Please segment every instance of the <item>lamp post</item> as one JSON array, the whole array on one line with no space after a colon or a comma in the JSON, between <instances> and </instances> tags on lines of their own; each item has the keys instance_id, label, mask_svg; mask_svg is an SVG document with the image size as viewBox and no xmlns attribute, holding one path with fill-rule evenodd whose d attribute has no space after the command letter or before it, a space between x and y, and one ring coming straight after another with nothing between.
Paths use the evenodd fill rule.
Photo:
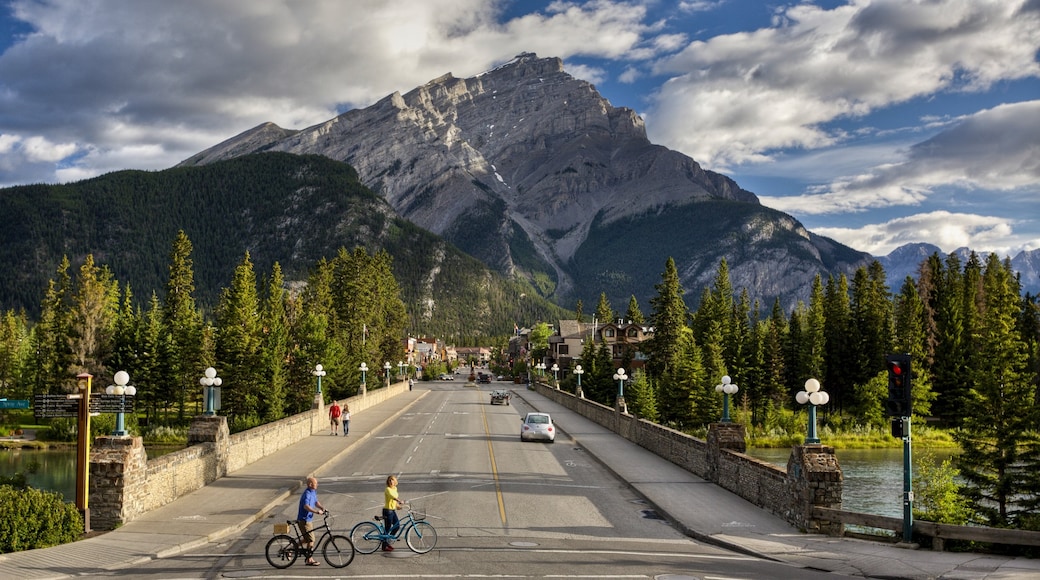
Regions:
<instances>
[{"instance_id":1,"label":"lamp post","mask_svg":"<svg viewBox=\"0 0 1040 580\"><path fill-rule=\"evenodd\" d=\"M385 374L386 382L389 389L391 382L390 370L392 365L389 361L385 361L383 367Z\"/></svg>"},{"instance_id":2,"label":"lamp post","mask_svg":"<svg viewBox=\"0 0 1040 580\"><path fill-rule=\"evenodd\" d=\"M128 385L129 379L129 375L124 371L118 371L113 377L115 384L109 385L106 389L107 395L120 395L120 410L116 415L116 425L112 435L120 437L126 436L127 432L125 428L124 416L126 396L134 396L136 393L136 389L133 385Z\"/></svg>"},{"instance_id":3,"label":"lamp post","mask_svg":"<svg viewBox=\"0 0 1040 580\"><path fill-rule=\"evenodd\" d=\"M316 392L318 396L322 396L322 387L321 385L322 377L326 376L326 372L324 369L322 364L317 364L312 372L317 378L317 390Z\"/></svg>"},{"instance_id":4,"label":"lamp post","mask_svg":"<svg viewBox=\"0 0 1040 580\"><path fill-rule=\"evenodd\" d=\"M545 364L542 362L540 362L535 365L535 368L538 372L539 379L543 378L544 376L544 371L546 368Z\"/></svg>"},{"instance_id":5,"label":"lamp post","mask_svg":"<svg viewBox=\"0 0 1040 580\"><path fill-rule=\"evenodd\" d=\"M399 378L403 379L404 377L403 367L406 366L404 362L399 360L397 364L399 370L398 375Z\"/></svg>"},{"instance_id":6,"label":"lamp post","mask_svg":"<svg viewBox=\"0 0 1040 580\"><path fill-rule=\"evenodd\" d=\"M368 370L367 363L363 362L360 365L359 369L361 372L361 383L359 389L359 394L364 395L366 394L366 374Z\"/></svg>"},{"instance_id":7,"label":"lamp post","mask_svg":"<svg viewBox=\"0 0 1040 580\"><path fill-rule=\"evenodd\" d=\"M550 369L553 373L554 379L554 385L557 389L559 388L558 373L560 369L558 364L554 363Z\"/></svg>"},{"instance_id":8,"label":"lamp post","mask_svg":"<svg viewBox=\"0 0 1040 580\"><path fill-rule=\"evenodd\" d=\"M727 374L721 378L721 384L715 386L715 391L723 393L724 399L724 404L721 422L726 423L731 422L729 411L729 396L736 393L739 390L737 385L731 382L731 379Z\"/></svg>"},{"instance_id":9,"label":"lamp post","mask_svg":"<svg viewBox=\"0 0 1040 580\"><path fill-rule=\"evenodd\" d=\"M205 415L210 416L215 415L215 389L218 389L222 383L222 379L216 376L216 372L213 367L209 367L204 371L204 375L200 380L200 384L204 387L205 407Z\"/></svg>"},{"instance_id":10,"label":"lamp post","mask_svg":"<svg viewBox=\"0 0 1040 580\"><path fill-rule=\"evenodd\" d=\"M618 391L616 403L616 407L618 411L624 414L627 414L627 406L624 399L624 382L629 378L624 368L618 368L614 374L613 379L618 381Z\"/></svg>"},{"instance_id":11,"label":"lamp post","mask_svg":"<svg viewBox=\"0 0 1040 580\"><path fill-rule=\"evenodd\" d=\"M805 390L801 391L796 394L796 401L800 404L809 404L809 419L807 437L806 435L805 444L819 444L820 440L817 435L816 420L816 407L825 404L829 401L829 395L825 392L821 390L821 386L818 380L814 378L810 378L805 383Z\"/></svg>"},{"instance_id":12,"label":"lamp post","mask_svg":"<svg viewBox=\"0 0 1040 580\"><path fill-rule=\"evenodd\" d=\"M581 386L581 376L585 372L580 364L574 368L573 373L577 376L577 381L576 396L579 398L584 398Z\"/></svg>"}]
</instances>

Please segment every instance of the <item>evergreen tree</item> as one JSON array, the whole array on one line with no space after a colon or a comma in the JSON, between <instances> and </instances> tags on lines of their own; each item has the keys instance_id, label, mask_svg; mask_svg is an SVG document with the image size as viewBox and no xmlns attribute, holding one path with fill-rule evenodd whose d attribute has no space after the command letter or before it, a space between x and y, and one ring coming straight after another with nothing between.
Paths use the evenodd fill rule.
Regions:
<instances>
[{"instance_id":1,"label":"evergreen tree","mask_svg":"<svg viewBox=\"0 0 1040 580\"><path fill-rule=\"evenodd\" d=\"M222 412L228 416L234 430L255 426L260 418L260 384L267 379L262 375L262 362L259 355L261 343L260 310L256 278L248 251L235 269L230 287L223 289L216 316L217 324L216 359L221 362L218 371L223 383L221 392Z\"/></svg>"},{"instance_id":2,"label":"evergreen tree","mask_svg":"<svg viewBox=\"0 0 1040 580\"><path fill-rule=\"evenodd\" d=\"M169 374L156 386L161 392L156 393L158 401L177 401L178 417L183 421L185 413L186 395L200 390L198 381L204 371L202 346L203 321L195 303L194 266L191 254L193 250L192 244L182 229L172 244L169 257L168 276L162 307L162 324L170 336L164 340L168 358L155 363Z\"/></svg>"},{"instance_id":3,"label":"evergreen tree","mask_svg":"<svg viewBox=\"0 0 1040 580\"><path fill-rule=\"evenodd\" d=\"M0 318L0 397L5 397L13 399L30 399L30 393L22 377L22 370L27 359L30 334L28 321L24 312L17 314L9 309Z\"/></svg>"},{"instance_id":4,"label":"evergreen tree","mask_svg":"<svg viewBox=\"0 0 1040 580\"><path fill-rule=\"evenodd\" d=\"M828 278L824 301L825 305L825 370L822 382L826 385L830 398L829 404L832 409L841 412L854 403L855 383L849 375L844 361L854 360L855 356L853 346L850 340L852 333L852 320L847 277L843 274L836 278L832 276Z\"/></svg>"},{"instance_id":5,"label":"evergreen tree","mask_svg":"<svg viewBox=\"0 0 1040 580\"><path fill-rule=\"evenodd\" d=\"M682 297L683 293L674 259L669 258L666 262L661 282L655 286L657 293L650 301L653 309L650 320L654 330L654 335L648 342L649 359L647 365L647 370L661 389L667 389L671 387L666 383L666 379L677 365L681 356L681 347L679 343L684 329L688 328L687 323L688 311ZM662 401L672 397L664 393L658 393Z\"/></svg>"},{"instance_id":6,"label":"evergreen tree","mask_svg":"<svg viewBox=\"0 0 1040 580\"><path fill-rule=\"evenodd\" d=\"M286 293L280 264L276 261L272 268L272 274L267 284L262 306L262 345L261 354L263 371L268 380L261 383L259 396L260 406L260 416L268 422L283 418L285 406L286 365L289 349L288 326L285 307Z\"/></svg>"},{"instance_id":7,"label":"evergreen tree","mask_svg":"<svg viewBox=\"0 0 1040 580\"><path fill-rule=\"evenodd\" d=\"M631 294L625 318L628 322L639 325L645 325L645 318L638 305L638 302L635 296Z\"/></svg>"},{"instance_id":8,"label":"evergreen tree","mask_svg":"<svg viewBox=\"0 0 1040 580\"><path fill-rule=\"evenodd\" d=\"M631 379L626 389L626 403L630 414L652 422L657 422L659 418L655 391L645 371L640 368L631 372Z\"/></svg>"},{"instance_id":9,"label":"evergreen tree","mask_svg":"<svg viewBox=\"0 0 1040 580\"><path fill-rule=\"evenodd\" d=\"M972 387L962 429L954 434L963 451L955 460L966 485L964 491L975 511L986 525L998 527L1015 527L1023 517L1030 517L1040 491L1034 472L1040 463L1040 444L1035 427L1038 419L1034 373L1027 368L1024 343L1014 323L1019 309L1019 288L1011 274L1010 265L1001 263L994 253L987 260L977 298L978 309L973 317L972 342L968 379Z\"/></svg>"},{"instance_id":10,"label":"evergreen tree","mask_svg":"<svg viewBox=\"0 0 1040 580\"><path fill-rule=\"evenodd\" d=\"M582 323L584 314L583 311L583 300L578 299L575 306L575 313L577 323Z\"/></svg>"},{"instance_id":11,"label":"evergreen tree","mask_svg":"<svg viewBox=\"0 0 1040 580\"><path fill-rule=\"evenodd\" d=\"M614 321L614 314L605 292L600 295L595 314L596 319L599 325L603 325L611 323Z\"/></svg>"},{"instance_id":12,"label":"evergreen tree","mask_svg":"<svg viewBox=\"0 0 1040 580\"><path fill-rule=\"evenodd\" d=\"M913 400L912 411L914 415L928 416L935 396L931 389L931 375L927 361L927 340L926 335L927 319L923 302L920 297L913 279L908 276L905 280L900 292L896 299L894 310L895 319L893 345L895 352L910 353L911 360L919 362L914 367L913 379L911 383Z\"/></svg>"},{"instance_id":13,"label":"evergreen tree","mask_svg":"<svg viewBox=\"0 0 1040 580\"><path fill-rule=\"evenodd\" d=\"M75 385L75 373L71 371L73 362L70 344L70 336L72 324L70 264L67 257L63 257L56 273L56 279L50 280L41 307L40 319L33 331L33 342L32 355L27 370L28 379L32 387L33 394L41 394L71 392Z\"/></svg>"}]
</instances>

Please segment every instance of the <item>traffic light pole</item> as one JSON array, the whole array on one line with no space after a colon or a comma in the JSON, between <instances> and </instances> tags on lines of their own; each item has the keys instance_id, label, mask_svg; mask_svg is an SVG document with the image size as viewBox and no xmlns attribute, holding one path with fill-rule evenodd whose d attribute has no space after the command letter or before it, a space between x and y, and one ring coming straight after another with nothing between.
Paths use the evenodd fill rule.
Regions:
<instances>
[{"instance_id":1,"label":"traffic light pole","mask_svg":"<svg viewBox=\"0 0 1040 580\"><path fill-rule=\"evenodd\" d=\"M903 543L910 543L912 540L912 535L913 515L912 508L914 496L912 489L912 468L911 421L911 417L902 417L904 428L903 447L904 451L903 472Z\"/></svg>"}]
</instances>

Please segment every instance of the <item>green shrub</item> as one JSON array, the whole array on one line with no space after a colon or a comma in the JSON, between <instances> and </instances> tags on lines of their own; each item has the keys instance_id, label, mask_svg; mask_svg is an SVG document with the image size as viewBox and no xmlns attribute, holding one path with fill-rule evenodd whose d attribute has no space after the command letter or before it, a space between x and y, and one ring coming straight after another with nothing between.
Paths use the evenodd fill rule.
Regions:
<instances>
[{"instance_id":1,"label":"green shrub","mask_svg":"<svg viewBox=\"0 0 1040 580\"><path fill-rule=\"evenodd\" d=\"M77 420L74 418L64 418L59 418L51 419L47 428L37 432L37 439L48 441L68 442L77 441L76 428Z\"/></svg>"},{"instance_id":2,"label":"green shrub","mask_svg":"<svg viewBox=\"0 0 1040 580\"><path fill-rule=\"evenodd\" d=\"M64 502L61 494L37 490L32 488L20 489L7 485L0 485L0 554L46 547L72 542L76 540L82 532L84 526L82 518L75 506Z\"/></svg>"},{"instance_id":3,"label":"green shrub","mask_svg":"<svg viewBox=\"0 0 1040 580\"><path fill-rule=\"evenodd\" d=\"M182 444L187 442L188 428L178 428L166 426L154 426L145 431L143 438L147 443L164 444Z\"/></svg>"}]
</instances>

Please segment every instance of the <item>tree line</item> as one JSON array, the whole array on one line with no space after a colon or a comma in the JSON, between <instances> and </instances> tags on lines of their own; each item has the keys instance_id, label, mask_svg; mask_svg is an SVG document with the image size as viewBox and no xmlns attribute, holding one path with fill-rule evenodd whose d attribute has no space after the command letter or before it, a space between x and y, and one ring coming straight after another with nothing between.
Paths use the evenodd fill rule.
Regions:
<instances>
[{"instance_id":1,"label":"tree line","mask_svg":"<svg viewBox=\"0 0 1040 580\"><path fill-rule=\"evenodd\" d=\"M327 372L322 384L326 398L343 398L355 394L360 384L360 363L367 361L373 368L402 359L407 314L386 252L369 255L364 248L340 249L333 259L322 259L311 268L305 286L288 289L278 263L258 279L248 251L235 268L228 287L223 288L214 311L206 312L196 304L191 240L181 230L172 245L165 294L161 299L154 291L143 306L137 304L130 284L120 285L107 266L96 263L93 255L88 255L73 277L67 256L47 286L39 320L32 324L24 312L5 311L0 322L0 393L9 398L30 398L36 394L71 392L77 373L91 372L97 385L110 384L115 371L127 370L137 390L137 413L157 423L178 424L199 410L202 391L199 382L205 368L215 366L222 380L221 415L226 415L233 430L238 431L309 409L316 394L316 380L310 372L320 363ZM378 375L371 375L370 384L379 385Z\"/></svg>"},{"instance_id":2,"label":"tree line","mask_svg":"<svg viewBox=\"0 0 1040 580\"><path fill-rule=\"evenodd\" d=\"M740 407L742 420L764 433L784 424L796 410L795 395L810 377L820 380L831 401L820 409L822 424L837 430L888 430L886 354L909 353L912 357L912 416L950 428L963 452L955 459L974 521L988 525L1040 529L1037 508L1040 503L1040 406L1037 401L1040 364L1040 308L1036 297L1022 294L1019 280L1008 262L991 253L984 259L974 253L964 262L955 254L930 256L920 266L918 279L907 277L894 293L879 262L857 269L850 281L844 274L815 279L808 304L801 302L788 314L775 302L768 312L731 286L726 260L721 261L711 286L704 289L695 310L687 307L674 260L668 259L645 323L653 328L653 338L638 347L647 358L639 371L631 372L635 348L623 351L620 365L630 371L624 394L630 413L692 433L719 419L723 400L714 387L725 374L741 387L734 403ZM590 399L613 406L619 389L612 353L604 343L586 339L582 354L582 389ZM603 293L595 311L598 320L624 319L642 324L645 320L633 296L624 315L614 311ZM576 311L580 322L584 305L579 300ZM576 378L569 375L566 386L573 388Z\"/></svg>"}]
</instances>

